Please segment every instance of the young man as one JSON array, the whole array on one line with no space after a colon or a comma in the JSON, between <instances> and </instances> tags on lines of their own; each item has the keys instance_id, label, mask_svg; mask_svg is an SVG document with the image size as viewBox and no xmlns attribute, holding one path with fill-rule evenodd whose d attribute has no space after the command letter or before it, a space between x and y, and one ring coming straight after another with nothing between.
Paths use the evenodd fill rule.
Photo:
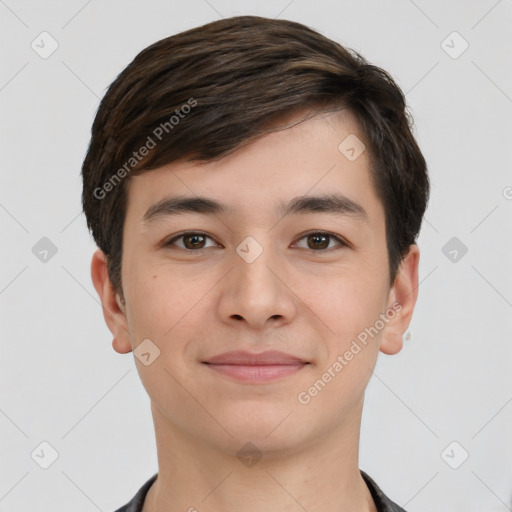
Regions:
<instances>
[{"instance_id":1,"label":"young man","mask_svg":"<svg viewBox=\"0 0 512 512\"><path fill-rule=\"evenodd\" d=\"M133 352L140 377L150 398L157 444L159 470L119 512L224 511L333 511L401 511L358 466L359 436L364 394L379 353L399 353L417 299L419 250L415 242L430 193L426 164L411 132L403 94L386 72L366 62L360 55L295 22L244 16L222 20L163 39L141 52L108 89L94 120L91 143L83 165L83 207L97 247L90 270L117 353Z\"/></svg>"}]
</instances>

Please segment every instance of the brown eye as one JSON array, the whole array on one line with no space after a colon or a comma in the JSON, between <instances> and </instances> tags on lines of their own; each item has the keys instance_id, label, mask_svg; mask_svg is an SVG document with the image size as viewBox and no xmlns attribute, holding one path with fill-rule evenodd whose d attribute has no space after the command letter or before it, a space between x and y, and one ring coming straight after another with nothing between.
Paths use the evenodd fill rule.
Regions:
<instances>
[{"instance_id":1,"label":"brown eye","mask_svg":"<svg viewBox=\"0 0 512 512\"><path fill-rule=\"evenodd\" d=\"M325 232L314 232L316 233L311 233L304 236L299 240L307 240L307 247L301 246L304 248L312 250L316 252L320 252L324 250L330 249L329 245L333 240L337 242L338 247L348 247L348 244L344 240L337 236L333 234Z\"/></svg>"},{"instance_id":2,"label":"brown eye","mask_svg":"<svg viewBox=\"0 0 512 512\"><path fill-rule=\"evenodd\" d=\"M197 232L188 232L173 238L163 245L168 246L173 246L175 245L186 250L195 251L206 248L205 244L210 237L203 233ZM181 244L175 243L179 240L183 240Z\"/></svg>"},{"instance_id":3,"label":"brown eye","mask_svg":"<svg viewBox=\"0 0 512 512\"><path fill-rule=\"evenodd\" d=\"M328 236L321 234L315 234L311 235L308 235L307 240L308 238L308 247L312 249L325 249L328 247L329 243L329 236Z\"/></svg>"},{"instance_id":4,"label":"brown eye","mask_svg":"<svg viewBox=\"0 0 512 512\"><path fill-rule=\"evenodd\" d=\"M191 235L187 235L183 236L184 246L188 249L194 249L203 248L204 242L205 242L205 238L203 235L199 234L189 234Z\"/></svg>"}]
</instances>

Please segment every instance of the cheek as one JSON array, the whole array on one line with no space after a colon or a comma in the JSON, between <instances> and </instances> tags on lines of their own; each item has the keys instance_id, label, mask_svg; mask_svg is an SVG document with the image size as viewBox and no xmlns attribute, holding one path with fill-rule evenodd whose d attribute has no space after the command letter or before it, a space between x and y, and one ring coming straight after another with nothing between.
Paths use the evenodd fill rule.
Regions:
<instances>
[{"instance_id":1,"label":"cheek","mask_svg":"<svg viewBox=\"0 0 512 512\"><path fill-rule=\"evenodd\" d=\"M323 389L316 404L335 404L342 409L349 410L360 398L369 381L378 356L381 333L371 330L385 306L385 279L377 280L371 275L357 275L353 273L351 278L337 278L324 283L322 292L311 296L312 302L308 303L309 308L317 315L310 314L310 318L320 326L324 345L326 349L319 361L317 372L311 383L311 393L316 393L315 386ZM317 323L317 316L323 321ZM337 421L334 415L331 420Z\"/></svg>"},{"instance_id":2,"label":"cheek","mask_svg":"<svg viewBox=\"0 0 512 512\"><path fill-rule=\"evenodd\" d=\"M360 271L353 269L350 273L327 280L323 283L323 288L310 297L313 302L308 303L309 308L323 321L317 323L323 334L325 352L319 361L318 376L321 380L331 382L326 393L321 392L324 400L329 403L339 401L343 395L347 401L356 400L367 384L375 365L378 356L381 333L371 329L385 308L386 282L385 276L376 277L376 273L368 270ZM315 315L310 316L316 321Z\"/></svg>"},{"instance_id":3,"label":"cheek","mask_svg":"<svg viewBox=\"0 0 512 512\"><path fill-rule=\"evenodd\" d=\"M130 304L130 323L131 327L130 334L134 343L138 344L144 338L154 339L159 347L162 343L164 334L171 329L183 314L182 310L185 306L182 293L169 274L164 273L162 269L147 264L131 262L130 266L126 266L126 278L125 291Z\"/></svg>"},{"instance_id":4,"label":"cheek","mask_svg":"<svg viewBox=\"0 0 512 512\"><path fill-rule=\"evenodd\" d=\"M301 296L312 311L322 320L327 333L336 338L341 342L348 337L357 335L360 330L375 322L385 307L387 276L381 275L377 277L376 273L367 268L360 270L352 268L340 275L335 275L316 281L317 285L303 289Z\"/></svg>"},{"instance_id":5,"label":"cheek","mask_svg":"<svg viewBox=\"0 0 512 512\"><path fill-rule=\"evenodd\" d=\"M215 281L204 276L187 275L165 266L154 265L145 267L141 265L139 271L135 274L130 286L130 296L132 316L131 329L131 335L136 344L146 338L153 339L161 351L162 359L166 365L174 365L179 358L187 357L186 351L188 343L202 336L208 324L211 324L210 313L211 305L208 300L208 293L211 289Z\"/></svg>"},{"instance_id":6,"label":"cheek","mask_svg":"<svg viewBox=\"0 0 512 512\"><path fill-rule=\"evenodd\" d=\"M199 328L204 322L204 318L199 318L204 312L200 299L207 290L203 291L194 286L185 286L172 277L172 272L165 272L161 269L145 267L130 284L130 295L131 323L130 334L134 351L143 340L149 339L155 344L158 355L151 364L146 365L135 356L135 360L140 378L149 396L159 404L165 404L171 401L183 402L186 396L178 383L192 380L193 376L188 374L195 369L185 362L187 347L191 340L197 340Z\"/></svg>"}]
</instances>

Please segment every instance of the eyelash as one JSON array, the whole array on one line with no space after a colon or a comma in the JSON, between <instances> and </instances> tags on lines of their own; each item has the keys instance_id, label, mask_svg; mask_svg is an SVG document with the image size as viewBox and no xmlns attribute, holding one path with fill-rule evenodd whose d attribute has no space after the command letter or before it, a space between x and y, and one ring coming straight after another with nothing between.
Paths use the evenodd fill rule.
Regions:
<instances>
[{"instance_id":1,"label":"eyelash","mask_svg":"<svg viewBox=\"0 0 512 512\"><path fill-rule=\"evenodd\" d=\"M339 243L339 247L349 247L349 244L345 240L338 236L332 233L323 231L314 231L304 234L299 240L299 241L310 236L315 235L322 235L327 237L330 239L335 239ZM168 241L164 243L164 247L168 247L173 245L176 241L189 235L200 235L212 240L214 239L204 232L190 231L192 232L185 232L181 234L174 237ZM318 250L306 248L306 249L316 253L321 253L329 251L333 249L332 247L330 248L322 249ZM185 247L178 247L188 252L199 252L208 248L193 249L189 249Z\"/></svg>"}]
</instances>

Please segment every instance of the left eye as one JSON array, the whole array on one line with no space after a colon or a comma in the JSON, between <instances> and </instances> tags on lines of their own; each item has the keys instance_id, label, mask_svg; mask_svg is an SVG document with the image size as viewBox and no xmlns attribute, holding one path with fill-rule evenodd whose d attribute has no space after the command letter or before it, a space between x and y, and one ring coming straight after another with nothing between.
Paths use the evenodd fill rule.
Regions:
<instances>
[{"instance_id":1,"label":"left eye","mask_svg":"<svg viewBox=\"0 0 512 512\"><path fill-rule=\"evenodd\" d=\"M310 233L302 237L300 240L307 239L307 245L306 249L310 249L316 252L320 252L329 248L329 244L331 239L337 241L339 246L347 246L348 244L344 242L341 238L335 235L330 233L320 232L313 232L315 233Z\"/></svg>"},{"instance_id":2,"label":"left eye","mask_svg":"<svg viewBox=\"0 0 512 512\"><path fill-rule=\"evenodd\" d=\"M207 239L214 240L204 233L198 232L188 232L175 237L167 242L165 246L177 245L177 246L187 250L194 251L206 248L205 244ZM339 246L347 246L348 244L339 237L333 234L324 232L314 232L306 235L299 239L299 241L306 240L307 246L302 248L309 249L318 252L328 249L331 241L335 239ZM177 240L183 240L182 245L176 244Z\"/></svg>"}]
</instances>

